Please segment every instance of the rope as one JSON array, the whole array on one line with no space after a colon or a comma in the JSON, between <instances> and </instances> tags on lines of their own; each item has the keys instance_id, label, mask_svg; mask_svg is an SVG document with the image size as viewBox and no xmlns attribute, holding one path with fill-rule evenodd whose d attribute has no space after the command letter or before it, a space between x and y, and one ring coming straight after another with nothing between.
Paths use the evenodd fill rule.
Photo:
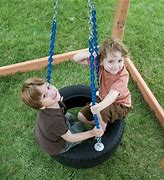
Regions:
<instances>
[{"instance_id":1,"label":"rope","mask_svg":"<svg viewBox=\"0 0 164 180\"><path fill-rule=\"evenodd\" d=\"M49 55L48 62L47 77L47 82L49 82L50 84L51 78L52 66L54 51L56 36L56 27L57 25L56 20L58 5L58 0L55 0L54 3L54 14L52 24L51 30L50 45Z\"/></svg>"}]
</instances>

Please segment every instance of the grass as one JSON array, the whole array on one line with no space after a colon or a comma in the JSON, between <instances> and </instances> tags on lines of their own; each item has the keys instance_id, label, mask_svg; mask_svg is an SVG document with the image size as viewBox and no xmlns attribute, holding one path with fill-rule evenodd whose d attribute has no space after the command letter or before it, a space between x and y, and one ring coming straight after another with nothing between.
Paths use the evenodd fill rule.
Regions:
<instances>
[{"instance_id":1,"label":"grass","mask_svg":"<svg viewBox=\"0 0 164 180\"><path fill-rule=\"evenodd\" d=\"M0 176L1 179L38 179L71 180L96 179L100 180L113 179L150 179L157 180L163 179L164 174L160 167L160 161L164 155L163 131L153 113L146 104L143 99L134 82L130 79L129 86L133 99L133 108L126 120L126 127L123 139L121 144L114 155L104 163L94 168L83 170L78 170L66 167L54 161L45 153L38 149L34 141L33 132L37 112L25 106L19 99L19 92L24 80L32 76L45 77L46 69L41 71L18 74L0 78L0 92L1 98L0 102L1 106L0 121L1 132L0 141L0 155L1 159ZM0 51L1 57L0 62L0 66L24 61L31 59L47 56L49 49L49 41L50 31L53 9L53 1L17 1L19 0L7 1L1 0L0 5L0 35L1 39L0 44ZM142 2L132 0L128 16L124 41L127 45L131 53L132 60L162 106L164 105L163 95L164 89L163 76L164 78L163 65L163 48L164 44L163 15L162 11L164 7L163 1L146 0ZM55 53L61 53L87 47L88 30L87 21L87 7L86 3L79 0L69 0L64 1L59 1L58 27ZM59 88L70 85L82 83L89 84L89 72L87 67L81 66L71 62L67 62L53 67L53 83ZM114 13L115 1L96 0L99 38L100 43L110 34L113 20Z\"/></svg>"}]
</instances>

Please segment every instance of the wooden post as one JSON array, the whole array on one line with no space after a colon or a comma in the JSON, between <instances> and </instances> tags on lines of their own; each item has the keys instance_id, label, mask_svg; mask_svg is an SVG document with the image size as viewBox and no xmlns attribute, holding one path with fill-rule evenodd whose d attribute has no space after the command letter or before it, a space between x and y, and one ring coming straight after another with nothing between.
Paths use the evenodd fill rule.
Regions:
<instances>
[{"instance_id":1,"label":"wooden post","mask_svg":"<svg viewBox=\"0 0 164 180\"><path fill-rule=\"evenodd\" d=\"M119 38L121 40L122 40L124 33L126 21L127 16L128 12L129 4L130 4L130 0L118 0L115 12L115 15L113 25L112 32L112 36Z\"/></svg>"}]
</instances>

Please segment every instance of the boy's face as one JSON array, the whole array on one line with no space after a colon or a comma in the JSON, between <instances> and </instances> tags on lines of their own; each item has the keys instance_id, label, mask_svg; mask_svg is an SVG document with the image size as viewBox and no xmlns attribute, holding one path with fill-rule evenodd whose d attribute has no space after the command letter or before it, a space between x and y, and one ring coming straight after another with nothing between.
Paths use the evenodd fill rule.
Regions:
<instances>
[{"instance_id":1,"label":"boy's face","mask_svg":"<svg viewBox=\"0 0 164 180\"><path fill-rule=\"evenodd\" d=\"M113 52L107 52L106 57L106 59L105 57L102 63L104 67L104 68L106 71L111 73L112 74L116 74L123 68L124 64L124 57L123 57L121 52L120 51L117 51Z\"/></svg>"},{"instance_id":2,"label":"boy's face","mask_svg":"<svg viewBox=\"0 0 164 180\"><path fill-rule=\"evenodd\" d=\"M41 95L41 100L40 100L43 106L43 107L50 108L56 107L56 105L61 98L60 94L59 93L58 89L57 89L53 86L46 82L47 83L45 83L42 85L37 87L40 92L41 92L42 96Z\"/></svg>"}]
</instances>

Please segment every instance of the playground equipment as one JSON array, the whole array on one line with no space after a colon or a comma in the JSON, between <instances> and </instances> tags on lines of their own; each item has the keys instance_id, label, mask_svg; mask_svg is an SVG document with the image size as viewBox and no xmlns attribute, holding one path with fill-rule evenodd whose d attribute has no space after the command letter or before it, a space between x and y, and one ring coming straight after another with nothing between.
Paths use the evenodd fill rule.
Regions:
<instances>
[{"instance_id":1,"label":"playground equipment","mask_svg":"<svg viewBox=\"0 0 164 180\"><path fill-rule=\"evenodd\" d=\"M154 112L157 118L160 122L163 128L164 126L164 112L162 108L153 94L147 85L142 77L133 63L130 59L126 59L125 64L127 68L130 73L132 78L136 83L143 96L145 100L149 106ZM37 59L31 60L25 62L4 66L0 67L0 76L12 75L18 72L25 72L35 70L39 70L47 66L47 61L48 57L45 57ZM124 34L125 29L126 19L130 2L130 0L118 0L116 8L115 14L112 31L112 35L116 36L118 38L122 39ZM82 50L78 50L65 53L61 54L54 55L53 58L54 59L53 64L56 64L71 60L72 58L77 52L84 51L84 49L80 49Z\"/></svg>"},{"instance_id":2,"label":"playground equipment","mask_svg":"<svg viewBox=\"0 0 164 180\"><path fill-rule=\"evenodd\" d=\"M162 108L149 88L132 62L128 57L125 62L125 64L133 79L136 83L144 98L150 107L154 112L157 118L160 122L163 128L164 126L164 112ZM0 76L4 76L14 74L18 72L25 72L33 70L39 70L47 66L47 62L48 57L47 57L42 58L33 60L6 66L2 67L0 67ZM123 35L125 30L126 19L130 2L130 0L118 0L117 6L116 8L113 26L112 31L112 35L120 39L123 39ZM62 62L71 60L72 58L77 52L84 51L84 49L80 50L78 50L52 56L53 61L52 64L57 64ZM119 141L122 136L123 128L123 123L116 127L118 128L117 132L120 127L120 132L118 136L118 143L121 141ZM98 160L97 162L98 156L95 163L93 158L90 162L94 162L93 164L88 165L88 167L95 165L100 161ZM53 157L56 158L59 162L63 162L63 157ZM100 155L99 153L101 161L102 159L104 160L102 157L106 156L106 154ZM70 154L67 158L67 162L65 163L69 162L68 158L73 156ZM117 147L116 143L113 147ZM72 167L76 164L72 163ZM92 98L89 95L88 98ZM67 101L65 98L65 102L67 103ZM77 160L80 162L81 160L82 159ZM86 159L88 158L86 155ZM83 164L82 167L84 167Z\"/></svg>"}]
</instances>

